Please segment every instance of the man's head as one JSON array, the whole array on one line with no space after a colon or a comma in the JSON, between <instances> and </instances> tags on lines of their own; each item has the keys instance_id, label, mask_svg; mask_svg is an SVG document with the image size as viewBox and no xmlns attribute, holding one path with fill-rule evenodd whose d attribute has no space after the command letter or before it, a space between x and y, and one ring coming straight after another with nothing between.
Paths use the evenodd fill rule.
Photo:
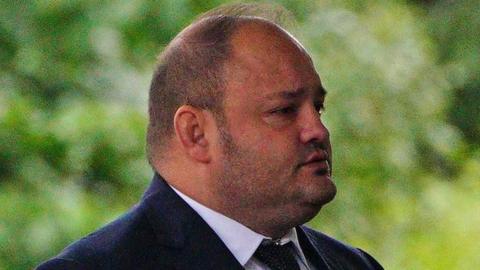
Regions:
<instances>
[{"instance_id":1,"label":"man's head","mask_svg":"<svg viewBox=\"0 0 480 270\"><path fill-rule=\"evenodd\" d=\"M257 17L235 16L232 24L228 24L223 57L220 65L216 66L215 79L220 79L217 84L209 85L207 81L198 82L196 86L204 84L205 89L196 89L201 93L214 96L198 96L199 100L182 100L171 119L174 132L169 140L173 162L162 160L163 165L156 162L151 163L168 179L169 183L206 205L241 222L256 231L274 237L280 236L290 228L303 223L314 217L323 205L333 199L336 189L331 180L331 152L328 131L322 123L320 118L326 92L323 88L310 58L303 47L291 35L274 23ZM209 22L207 18L183 31L170 45L180 47L191 45L189 37L195 37L196 26ZM150 110L152 127L152 109L157 101L152 99L155 78L151 91ZM213 105L203 100L216 100L221 102Z\"/></svg>"}]
</instances>

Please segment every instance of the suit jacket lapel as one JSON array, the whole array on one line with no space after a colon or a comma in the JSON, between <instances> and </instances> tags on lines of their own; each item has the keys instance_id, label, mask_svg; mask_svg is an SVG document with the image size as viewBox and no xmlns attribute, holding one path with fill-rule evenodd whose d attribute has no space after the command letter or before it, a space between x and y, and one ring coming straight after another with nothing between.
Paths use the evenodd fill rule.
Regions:
<instances>
[{"instance_id":1,"label":"suit jacket lapel","mask_svg":"<svg viewBox=\"0 0 480 270\"><path fill-rule=\"evenodd\" d=\"M297 226L299 227L296 227L298 237L300 245L301 246L305 256L309 262L313 264L317 270L326 270L330 269L325 262L325 261L320 250L314 245L312 243L308 236L303 229L302 226Z\"/></svg>"},{"instance_id":2,"label":"suit jacket lapel","mask_svg":"<svg viewBox=\"0 0 480 270\"><path fill-rule=\"evenodd\" d=\"M221 240L202 218L182 200L158 174L156 174L150 186L144 194L142 203L146 204L147 210L147 215L158 240L158 244L172 251L172 263L175 269L243 269L243 268Z\"/></svg>"}]
</instances>

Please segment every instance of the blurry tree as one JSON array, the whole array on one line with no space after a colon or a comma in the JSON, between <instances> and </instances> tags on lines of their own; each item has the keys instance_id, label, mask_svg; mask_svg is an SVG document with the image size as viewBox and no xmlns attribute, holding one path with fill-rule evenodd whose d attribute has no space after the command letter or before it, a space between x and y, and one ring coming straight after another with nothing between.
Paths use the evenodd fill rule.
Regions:
<instances>
[{"instance_id":1,"label":"blurry tree","mask_svg":"<svg viewBox=\"0 0 480 270\"><path fill-rule=\"evenodd\" d=\"M310 224L339 238L368 250L389 269L473 269L479 265L480 210L480 108L478 104L480 76L479 2L472 0L446 1L303 1L285 0L277 2L287 7L299 20L297 32L313 56L322 80L328 91L326 121L331 132L334 149L334 172L339 191L338 197ZM0 0L0 205L0 269L26 269L57 253L67 244L117 216L137 201L152 175L143 153L146 121L146 97L155 57L172 37L198 14L225 1L128 1L122 0L96 1L10 1Z\"/></svg>"},{"instance_id":2,"label":"blurry tree","mask_svg":"<svg viewBox=\"0 0 480 270\"><path fill-rule=\"evenodd\" d=\"M449 108L449 121L461 130L466 140L477 149L480 147L480 105L477 101L480 99L480 39L479 35L480 31L480 1L462 0L460 1L444 1L440 2L429 11L430 34L435 41L439 55L439 62L448 69L447 78L454 88Z\"/></svg>"}]
</instances>

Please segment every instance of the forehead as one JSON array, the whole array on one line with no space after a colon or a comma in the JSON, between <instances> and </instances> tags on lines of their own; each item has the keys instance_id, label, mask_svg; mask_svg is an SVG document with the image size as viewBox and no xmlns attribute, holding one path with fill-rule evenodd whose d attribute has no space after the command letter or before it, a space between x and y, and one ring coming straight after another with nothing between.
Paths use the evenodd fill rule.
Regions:
<instances>
[{"instance_id":1,"label":"forehead","mask_svg":"<svg viewBox=\"0 0 480 270\"><path fill-rule=\"evenodd\" d=\"M260 97L270 100L280 99L283 100L296 100L301 99L309 95L316 99L317 98L322 98L326 96L326 90L320 84L319 86L310 88L305 87L294 89L279 90L273 91L266 93L260 95Z\"/></svg>"},{"instance_id":2,"label":"forehead","mask_svg":"<svg viewBox=\"0 0 480 270\"><path fill-rule=\"evenodd\" d=\"M259 22L261 23L251 23L241 26L233 35L231 41L232 51L230 60L225 64L225 68L227 87L227 96L245 96L249 99L276 96L276 93L285 92L307 92L310 90L316 94L325 94L318 75L315 70L312 62L302 45L284 30L273 24Z\"/></svg>"}]
</instances>

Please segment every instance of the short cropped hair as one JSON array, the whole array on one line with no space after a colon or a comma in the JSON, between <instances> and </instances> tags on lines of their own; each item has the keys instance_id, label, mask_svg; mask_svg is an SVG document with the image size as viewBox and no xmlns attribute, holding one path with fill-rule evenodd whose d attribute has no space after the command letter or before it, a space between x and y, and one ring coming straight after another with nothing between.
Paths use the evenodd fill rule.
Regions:
<instances>
[{"instance_id":1,"label":"short cropped hair","mask_svg":"<svg viewBox=\"0 0 480 270\"><path fill-rule=\"evenodd\" d=\"M153 166L153 161L166 155L168 141L172 138L174 131L173 119L177 109L183 105L191 105L198 108L211 110L217 121L223 119L223 105L225 84L223 70L224 65L231 55L231 47L230 40L232 35L242 22L249 21L256 17L279 25L288 15L283 7L269 4L237 4L219 7L202 15L174 38L167 46L165 50L159 55L156 67L151 83L149 94L149 119L147 131L147 155L149 162Z\"/></svg>"}]
</instances>

